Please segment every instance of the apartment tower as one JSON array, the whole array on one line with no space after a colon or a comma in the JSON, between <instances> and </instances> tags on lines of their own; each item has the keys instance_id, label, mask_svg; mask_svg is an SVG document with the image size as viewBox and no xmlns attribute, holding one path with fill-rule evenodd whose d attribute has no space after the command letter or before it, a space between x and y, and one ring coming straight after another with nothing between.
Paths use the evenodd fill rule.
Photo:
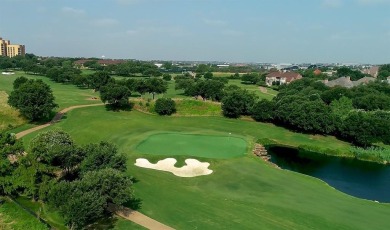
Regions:
<instances>
[{"instance_id":1,"label":"apartment tower","mask_svg":"<svg viewBox=\"0 0 390 230\"><path fill-rule=\"evenodd\" d=\"M15 44L11 44L9 40L2 40L4 39L0 37L0 56L4 56L13 57L19 55L25 56L25 46L23 45Z\"/></svg>"}]
</instances>

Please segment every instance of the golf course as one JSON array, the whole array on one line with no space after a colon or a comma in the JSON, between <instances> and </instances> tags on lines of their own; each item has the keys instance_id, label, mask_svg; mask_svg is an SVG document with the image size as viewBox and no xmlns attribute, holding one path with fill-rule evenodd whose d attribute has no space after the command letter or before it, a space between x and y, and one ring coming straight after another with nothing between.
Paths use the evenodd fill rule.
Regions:
<instances>
[{"instance_id":1,"label":"golf course","mask_svg":"<svg viewBox=\"0 0 390 230\"><path fill-rule=\"evenodd\" d=\"M105 140L117 144L120 150L128 156L128 173L136 178L135 193L142 201L140 212L171 227L178 229L214 229L228 228L233 229L271 229L355 229L380 228L388 225L386 218L390 213L389 204L381 204L352 197L337 191L318 179L287 171L277 169L250 154L250 149L244 146L252 146L256 137L276 138L287 145L314 143L311 135L297 134L271 125L238 120L231 120L219 117L162 117L144 114L136 111L124 112L107 112L103 106L98 106L70 111L65 118L58 123L38 132L54 129L60 129L70 133L79 144L86 144L94 141ZM181 166L189 156L210 163L211 175L193 178L180 178L166 172L140 168L134 165L137 159L142 157L154 162L170 157L176 158ZM238 138L229 145L239 147L237 151L228 151L223 147L225 154L211 154L216 139L220 139L220 145L229 138ZM167 146L177 138L183 143L197 141L188 147L194 146L201 152L193 151L179 153L180 149L175 150ZM329 137L317 137L316 144L338 148L346 147L348 145ZM210 144L205 140L209 138L212 148L208 152L196 144ZM31 133L23 139L26 145L37 133ZM248 150L244 156L241 152L243 148ZM200 134L204 135L198 141L196 137ZM168 154L165 150L172 150L172 155Z\"/></svg>"},{"instance_id":2,"label":"golf course","mask_svg":"<svg viewBox=\"0 0 390 230\"><path fill-rule=\"evenodd\" d=\"M251 153L258 139L268 139L282 145L295 147L306 146L329 151L348 151L350 144L329 136L313 135L298 133L267 123L255 122L249 119L230 119L217 115L190 116L180 115L180 108L175 116L159 116L135 110L121 111L111 111L102 105L74 109L68 112L56 123L26 135L21 139L27 151L30 142L37 134L50 130L62 130L70 134L76 143L83 146L93 142L105 141L115 144L120 152L127 156L127 174L135 178L134 195L141 201L137 211L174 229L388 229L390 225L387 219L390 215L390 204L379 203L350 196L331 187L321 180L301 174L276 168ZM176 167L184 166L189 158L208 163L212 174L188 178L179 177L169 172L139 167L135 165L138 158L142 158L154 163L169 158L176 159ZM102 102L89 99L97 95L91 90L83 89L74 86L55 83L38 76L51 86L60 110L74 105L95 104ZM55 212L50 212L50 208L42 204L23 200L33 210L43 209L42 217L58 229L65 229L62 218ZM110 221L110 229L143 229L142 227L122 218L116 217ZM0 90L8 93L12 88L12 78L0 76ZM10 131L16 133L40 124L24 124ZM7 218L12 215L6 212L11 203L7 202L7 206L0 206L0 217L7 214Z\"/></svg>"}]
</instances>

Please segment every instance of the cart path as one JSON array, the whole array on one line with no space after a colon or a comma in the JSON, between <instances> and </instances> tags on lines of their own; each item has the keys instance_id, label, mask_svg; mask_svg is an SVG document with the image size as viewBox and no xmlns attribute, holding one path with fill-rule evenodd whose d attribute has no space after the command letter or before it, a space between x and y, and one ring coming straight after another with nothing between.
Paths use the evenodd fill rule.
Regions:
<instances>
[{"instance_id":1,"label":"cart path","mask_svg":"<svg viewBox=\"0 0 390 230\"><path fill-rule=\"evenodd\" d=\"M64 109L57 113L51 121L45 124L34 127L18 133L17 132L16 137L17 139L21 138L26 135L36 131L47 127L61 120L64 114L74 109L88 107L94 106L98 106L105 105L102 103L98 103L100 104L92 104L82 105L72 106Z\"/></svg>"},{"instance_id":2,"label":"cart path","mask_svg":"<svg viewBox=\"0 0 390 230\"><path fill-rule=\"evenodd\" d=\"M275 94L269 93L266 87L264 87L260 86L259 89L262 93L274 96L277 96Z\"/></svg>"},{"instance_id":3,"label":"cart path","mask_svg":"<svg viewBox=\"0 0 390 230\"><path fill-rule=\"evenodd\" d=\"M124 218L144 227L151 230L174 230L174 229L155 220L150 218L147 216L137 211L124 207L120 207L116 205L112 204L108 204L108 210L123 218Z\"/></svg>"},{"instance_id":4,"label":"cart path","mask_svg":"<svg viewBox=\"0 0 390 230\"><path fill-rule=\"evenodd\" d=\"M148 229L153 230L174 230L174 229L155 220L137 211L124 207L119 207L109 203L109 210L119 216L126 219L138 224ZM17 139L21 138L26 135L31 133L49 126L61 120L64 114L74 109L88 107L105 105L102 103L98 104L94 104L82 105L72 106L64 109L57 113L51 121L45 124L17 133L16 136Z\"/></svg>"}]
</instances>

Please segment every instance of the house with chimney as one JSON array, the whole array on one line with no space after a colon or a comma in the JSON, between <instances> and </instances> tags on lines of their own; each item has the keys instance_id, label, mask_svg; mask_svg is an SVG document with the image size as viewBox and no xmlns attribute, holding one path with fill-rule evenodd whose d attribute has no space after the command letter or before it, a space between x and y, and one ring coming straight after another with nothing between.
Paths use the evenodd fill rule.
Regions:
<instances>
[{"instance_id":1,"label":"house with chimney","mask_svg":"<svg viewBox=\"0 0 390 230\"><path fill-rule=\"evenodd\" d=\"M277 71L275 72L270 72L266 77L266 82L267 86L277 85L288 84L295 80L302 79L302 75L298 73L294 72L283 72Z\"/></svg>"}]
</instances>

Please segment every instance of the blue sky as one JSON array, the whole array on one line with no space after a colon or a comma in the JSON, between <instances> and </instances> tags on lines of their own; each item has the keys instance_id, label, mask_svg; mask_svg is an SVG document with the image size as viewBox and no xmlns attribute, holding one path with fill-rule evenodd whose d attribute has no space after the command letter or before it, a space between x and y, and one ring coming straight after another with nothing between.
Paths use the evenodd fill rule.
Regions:
<instances>
[{"instance_id":1,"label":"blue sky","mask_svg":"<svg viewBox=\"0 0 390 230\"><path fill-rule=\"evenodd\" d=\"M27 52L45 56L89 57L128 58L147 60L191 60L245 62L286 62L290 63L315 62L390 63L390 0L94 0L0 0L1 5L0 24L0 36L9 39L14 43L26 44Z\"/></svg>"}]
</instances>

